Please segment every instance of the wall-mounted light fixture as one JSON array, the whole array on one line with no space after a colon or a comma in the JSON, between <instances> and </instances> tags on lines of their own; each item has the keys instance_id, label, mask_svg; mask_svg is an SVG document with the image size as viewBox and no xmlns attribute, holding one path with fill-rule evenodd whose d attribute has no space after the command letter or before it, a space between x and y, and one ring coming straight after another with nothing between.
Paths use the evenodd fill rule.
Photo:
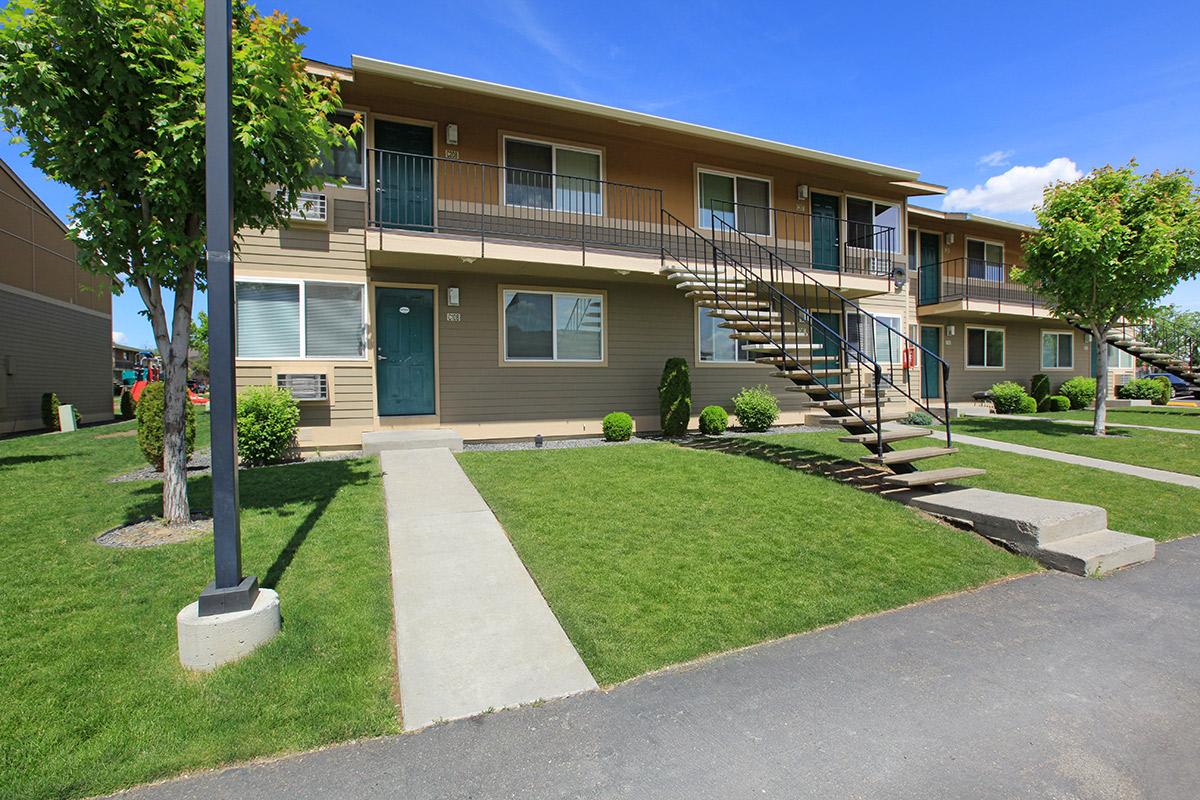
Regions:
<instances>
[{"instance_id":1,"label":"wall-mounted light fixture","mask_svg":"<svg viewBox=\"0 0 1200 800\"><path fill-rule=\"evenodd\" d=\"M946 327L946 335L949 337L953 337L955 334L955 325L950 325Z\"/></svg>"},{"instance_id":2,"label":"wall-mounted light fixture","mask_svg":"<svg viewBox=\"0 0 1200 800\"><path fill-rule=\"evenodd\" d=\"M797 188L797 200L804 200L808 198L809 194L809 189L808 185L800 184Z\"/></svg>"},{"instance_id":3,"label":"wall-mounted light fixture","mask_svg":"<svg viewBox=\"0 0 1200 800\"><path fill-rule=\"evenodd\" d=\"M458 307L460 304L460 289L457 287L447 287L447 305L451 307Z\"/></svg>"},{"instance_id":4,"label":"wall-mounted light fixture","mask_svg":"<svg viewBox=\"0 0 1200 800\"><path fill-rule=\"evenodd\" d=\"M955 240L955 235L952 231L946 234L946 243L951 246Z\"/></svg>"},{"instance_id":5,"label":"wall-mounted light fixture","mask_svg":"<svg viewBox=\"0 0 1200 800\"><path fill-rule=\"evenodd\" d=\"M459 145L459 135L458 124L451 123L446 125L445 134L445 141L447 145Z\"/></svg>"}]
</instances>

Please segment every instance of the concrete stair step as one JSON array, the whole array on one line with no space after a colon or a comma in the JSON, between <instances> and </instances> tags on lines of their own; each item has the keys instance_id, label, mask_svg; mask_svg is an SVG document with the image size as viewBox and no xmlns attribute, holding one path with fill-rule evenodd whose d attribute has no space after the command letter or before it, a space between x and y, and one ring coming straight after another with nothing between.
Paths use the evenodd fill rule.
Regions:
<instances>
[{"instance_id":1,"label":"concrete stair step","mask_svg":"<svg viewBox=\"0 0 1200 800\"><path fill-rule=\"evenodd\" d=\"M909 488L932 485L975 476L986 474L986 470L966 467L954 467L942 469L916 472L899 475L888 475L883 478L883 482L890 485Z\"/></svg>"},{"instance_id":2,"label":"concrete stair step","mask_svg":"<svg viewBox=\"0 0 1200 800\"><path fill-rule=\"evenodd\" d=\"M815 352L821 349L823 345L816 345L794 338L784 339L780 337L775 337L773 342L767 340L765 335L752 332L731 334L731 338L743 340L749 342L744 346L745 350L754 352L777 351L781 347L790 352ZM821 360L819 357L809 360Z\"/></svg>"},{"instance_id":3,"label":"concrete stair step","mask_svg":"<svg viewBox=\"0 0 1200 800\"><path fill-rule=\"evenodd\" d=\"M929 436L930 430L921 428L886 430L882 432L882 440L884 444L916 438L924 438ZM855 434L839 437L838 441L845 443L853 443L873 446L880 438L874 433L865 433L863 434Z\"/></svg>"},{"instance_id":4,"label":"concrete stair step","mask_svg":"<svg viewBox=\"0 0 1200 800\"><path fill-rule=\"evenodd\" d=\"M1107 511L1099 506L1015 495L977 488L968 488L956 491L936 493L910 499L910 504L929 513L965 522L985 536L1006 543L1021 552L1033 555L1037 549L1050 543L1107 528Z\"/></svg>"},{"instance_id":5,"label":"concrete stair step","mask_svg":"<svg viewBox=\"0 0 1200 800\"><path fill-rule=\"evenodd\" d=\"M748 289L748 285L744 282L727 282L719 281L705 282L694 278L690 280L682 280L674 285L676 288L684 291L695 290L729 289L738 290L744 290Z\"/></svg>"},{"instance_id":6,"label":"concrete stair step","mask_svg":"<svg viewBox=\"0 0 1200 800\"><path fill-rule=\"evenodd\" d=\"M774 377L788 378L799 381L811 381L850 374L854 371L847 369L815 369L811 370L795 369L782 369L774 373ZM786 358L756 358L757 363L782 363L788 361Z\"/></svg>"},{"instance_id":7,"label":"concrete stair step","mask_svg":"<svg viewBox=\"0 0 1200 800\"><path fill-rule=\"evenodd\" d=\"M907 416L908 412L898 410L893 412L885 411L878 417L873 414L864 414L861 419L856 416L850 415L842 417L830 417L817 420L819 425L839 425L852 428L860 428L866 425L875 426L885 422L896 421Z\"/></svg>"},{"instance_id":8,"label":"concrete stair step","mask_svg":"<svg viewBox=\"0 0 1200 800\"><path fill-rule=\"evenodd\" d=\"M866 384L860 386L855 384L823 384L810 382L786 388L787 391L801 392L811 395L825 395L835 393L842 395L846 393L860 392L871 397L875 396L876 391L873 386ZM882 389L878 392L881 398L888 396L886 390ZM774 373L773 377L788 377L779 373Z\"/></svg>"},{"instance_id":9,"label":"concrete stair step","mask_svg":"<svg viewBox=\"0 0 1200 800\"><path fill-rule=\"evenodd\" d=\"M730 308L725 305L719 308L715 308L710 312L710 316L730 321L751 320L772 321L781 319L781 313L771 310L769 304L763 304L766 308L756 308L744 307L739 303L736 307Z\"/></svg>"},{"instance_id":10,"label":"concrete stair step","mask_svg":"<svg viewBox=\"0 0 1200 800\"><path fill-rule=\"evenodd\" d=\"M866 463L884 465L906 463L953 454L959 452L956 447L927 447L893 451L880 454L864 456L860 460Z\"/></svg>"},{"instance_id":11,"label":"concrete stair step","mask_svg":"<svg viewBox=\"0 0 1200 800\"><path fill-rule=\"evenodd\" d=\"M714 310L711 316L722 316L716 311L729 309L762 311L771 309L771 304L767 301L763 301L752 299L742 299L730 298L728 299L704 299L696 300L696 305Z\"/></svg>"},{"instance_id":12,"label":"concrete stair step","mask_svg":"<svg viewBox=\"0 0 1200 800\"><path fill-rule=\"evenodd\" d=\"M868 407L873 410L875 403L874 398L862 398L858 399L848 398L843 399L837 399L817 400L801 403L800 406L806 409L818 409L831 410ZM803 391L796 387L788 387L787 391Z\"/></svg>"},{"instance_id":13,"label":"concrete stair step","mask_svg":"<svg viewBox=\"0 0 1200 800\"><path fill-rule=\"evenodd\" d=\"M731 319L718 323L718 327L728 330L739 331L781 332L786 331L791 335L807 337L807 331L797 329L794 323L785 321L773 320Z\"/></svg>"},{"instance_id":14,"label":"concrete stair step","mask_svg":"<svg viewBox=\"0 0 1200 800\"><path fill-rule=\"evenodd\" d=\"M1155 541L1149 538L1106 529L1057 541L1042 547L1036 557L1047 566L1077 575L1088 576L1102 575L1123 567L1150 561L1155 557Z\"/></svg>"},{"instance_id":15,"label":"concrete stair step","mask_svg":"<svg viewBox=\"0 0 1200 800\"><path fill-rule=\"evenodd\" d=\"M730 299L739 301L745 299L754 299L758 297L757 293L750 291L733 290L723 291L719 293L707 290L691 290L686 292L685 297L699 301L710 300Z\"/></svg>"}]
</instances>

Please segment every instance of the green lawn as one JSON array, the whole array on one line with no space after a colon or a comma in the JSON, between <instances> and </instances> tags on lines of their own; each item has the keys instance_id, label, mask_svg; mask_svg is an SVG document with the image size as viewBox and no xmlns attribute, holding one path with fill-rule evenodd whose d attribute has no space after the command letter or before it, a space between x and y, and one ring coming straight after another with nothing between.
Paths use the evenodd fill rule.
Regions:
<instances>
[{"instance_id":1,"label":"green lawn","mask_svg":"<svg viewBox=\"0 0 1200 800\"><path fill-rule=\"evenodd\" d=\"M965 417L953 421L953 430L958 433L1124 463L1196 475L1200 475L1200 436L1139 429L1112 429L1106 437L1092 437L1089 427L1068 425L1040 420L1018 420L989 417Z\"/></svg>"},{"instance_id":2,"label":"green lawn","mask_svg":"<svg viewBox=\"0 0 1200 800\"><path fill-rule=\"evenodd\" d=\"M99 547L91 539L105 529L158 512L159 484L151 482L108 484L104 478L142 466L135 438L97 438L133 427L132 421L72 433L0 440L0 686L0 798L71 797L101 793L183 771L400 729L392 691L395 679L389 570L381 486L376 461L340 461L245 471L240 478L245 569L281 593L283 624L282 635L250 657L205 676L184 672L177 660L175 617L212 576L211 538L137 551ZM196 477L189 486L195 509L209 507L210 480ZM207 445L207 414L200 414L197 446Z\"/></svg>"},{"instance_id":3,"label":"green lawn","mask_svg":"<svg viewBox=\"0 0 1200 800\"><path fill-rule=\"evenodd\" d=\"M1125 424L1200 430L1200 409L1191 409L1180 407L1151 407L1107 409L1107 421L1112 424ZM1038 414L1038 418L1054 418L1092 421L1095 413L1086 409L1074 411L1043 413Z\"/></svg>"},{"instance_id":4,"label":"green lawn","mask_svg":"<svg viewBox=\"0 0 1200 800\"><path fill-rule=\"evenodd\" d=\"M619 447L461 454L460 463L499 517L573 643L600 684L614 683L669 664L833 623L1035 569L1033 562L994 547L976 536L929 521L904 507L817 476L803 474L757 459L662 444L639 444Z\"/></svg>"},{"instance_id":5,"label":"green lawn","mask_svg":"<svg viewBox=\"0 0 1200 800\"><path fill-rule=\"evenodd\" d=\"M978 467L988 470L986 475L955 482L963 485L1046 498L1101 506L1109 512L1109 528L1125 532L1148 536L1160 541L1200 533L1200 523L1193 511L1200 507L1200 490L1094 469L956 443L960 453L919 462L921 470L960 466ZM788 457L803 459L843 459L857 461L866 451L862 446L837 442L837 433L802 433L762 437L758 440L783 450L792 450ZM897 449L931 446L934 442L928 438L898 442Z\"/></svg>"}]
</instances>

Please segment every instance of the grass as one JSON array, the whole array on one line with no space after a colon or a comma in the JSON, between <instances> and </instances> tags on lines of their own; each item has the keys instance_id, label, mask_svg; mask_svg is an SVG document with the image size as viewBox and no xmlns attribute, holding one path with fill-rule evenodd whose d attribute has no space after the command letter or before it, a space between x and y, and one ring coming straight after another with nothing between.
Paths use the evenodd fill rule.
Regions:
<instances>
[{"instance_id":1,"label":"grass","mask_svg":"<svg viewBox=\"0 0 1200 800\"><path fill-rule=\"evenodd\" d=\"M1040 420L1019 420L985 417L965 417L954 421L953 430L958 433L1112 461L1196 475L1200 475L1200 437L1160 431L1127 428L1110 430L1107 437L1092 436L1089 427L1068 425Z\"/></svg>"},{"instance_id":2,"label":"grass","mask_svg":"<svg viewBox=\"0 0 1200 800\"><path fill-rule=\"evenodd\" d=\"M391 644L391 599L383 500L377 464L369 460L328 462L244 471L240 479L245 570L280 592L283 620L282 634L248 658L207 675L189 674L178 665L174 616L212 576L212 538L142 550L103 548L91 541L101 531L158 512L160 485L154 482L108 484L105 478L142 466L135 437L99 438L134 427L130 422L62 434L0 440L0 622L0 798L38 798L92 795L188 770L400 729L393 694L395 671ZM193 508L204 509L210 505L210 481L202 477L189 481ZM207 415L200 414L197 447L208 445Z\"/></svg>"},{"instance_id":3,"label":"grass","mask_svg":"<svg viewBox=\"0 0 1200 800\"><path fill-rule=\"evenodd\" d=\"M461 454L460 463L499 517L564 628L599 683L611 684L670 664L814 628L1035 569L1032 561L993 547L977 537L930 521L901 506L819 477L794 472L764 461L662 444L639 444L619 447Z\"/></svg>"},{"instance_id":4,"label":"grass","mask_svg":"<svg viewBox=\"0 0 1200 800\"><path fill-rule=\"evenodd\" d=\"M1200 430L1200 409L1188 409L1180 407L1151 407L1107 409L1107 419L1110 424L1124 424ZM1092 421L1095 413L1086 409L1062 412L1039 413L1037 418L1066 419Z\"/></svg>"},{"instance_id":5,"label":"grass","mask_svg":"<svg viewBox=\"0 0 1200 800\"><path fill-rule=\"evenodd\" d=\"M1200 490L1074 465L957 443L958 454L920 461L920 468L927 470L958 466L978 467L988 470L986 475L955 482L962 485L1065 501L1098 505L1109 511L1109 527L1115 530L1147 536L1162 541L1200 533L1200 524L1193 512L1200 504ZM760 437L760 441L792 450L791 458L858 460L866 451L861 446L837 442L836 433L802 433ZM933 440L917 439L896 443L897 449L932 446Z\"/></svg>"}]
</instances>

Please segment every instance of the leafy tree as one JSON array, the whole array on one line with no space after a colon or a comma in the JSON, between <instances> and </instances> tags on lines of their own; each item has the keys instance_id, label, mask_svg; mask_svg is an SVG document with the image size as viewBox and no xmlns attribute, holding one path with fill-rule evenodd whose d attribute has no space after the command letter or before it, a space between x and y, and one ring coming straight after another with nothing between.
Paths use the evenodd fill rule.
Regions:
<instances>
[{"instance_id":1,"label":"leafy tree","mask_svg":"<svg viewBox=\"0 0 1200 800\"><path fill-rule=\"evenodd\" d=\"M206 312L202 311L197 314L197 320L193 320L190 327L189 348L194 354L190 359L190 366L193 376L202 376L206 378L209 374L208 365L209 361L208 318Z\"/></svg>"},{"instance_id":2,"label":"leafy tree","mask_svg":"<svg viewBox=\"0 0 1200 800\"><path fill-rule=\"evenodd\" d=\"M135 289L142 298L162 360L165 387L163 515L167 524L189 521L185 474L185 388L194 292L205 288L203 0L11 0L0 15L0 113L5 127L21 137L36 168L75 190L73 235L84 268L116 277L116 291ZM313 170L321 155L348 141L350 131L326 120L338 106L338 81L306 72L300 39L306 28L279 12L265 17L241 0L234 0L232 121L235 224L238 229L286 226L290 197L318 182ZM164 289L175 293L170 314L164 301Z\"/></svg>"},{"instance_id":3,"label":"leafy tree","mask_svg":"<svg viewBox=\"0 0 1200 800\"><path fill-rule=\"evenodd\" d=\"M1149 318L1158 302L1181 280L1200 274L1200 194L1187 171L1138 175L1135 161L1121 168L1105 166L1076 181L1057 183L1045 189L1042 204L1036 211L1040 230L1024 239L1026 267L1014 271L1014 277L1029 284L1048 301L1056 316L1068 319L1091 332L1098 370L1093 432L1099 436L1105 433L1108 362L1105 337L1122 319L1141 320Z\"/></svg>"}]
</instances>

